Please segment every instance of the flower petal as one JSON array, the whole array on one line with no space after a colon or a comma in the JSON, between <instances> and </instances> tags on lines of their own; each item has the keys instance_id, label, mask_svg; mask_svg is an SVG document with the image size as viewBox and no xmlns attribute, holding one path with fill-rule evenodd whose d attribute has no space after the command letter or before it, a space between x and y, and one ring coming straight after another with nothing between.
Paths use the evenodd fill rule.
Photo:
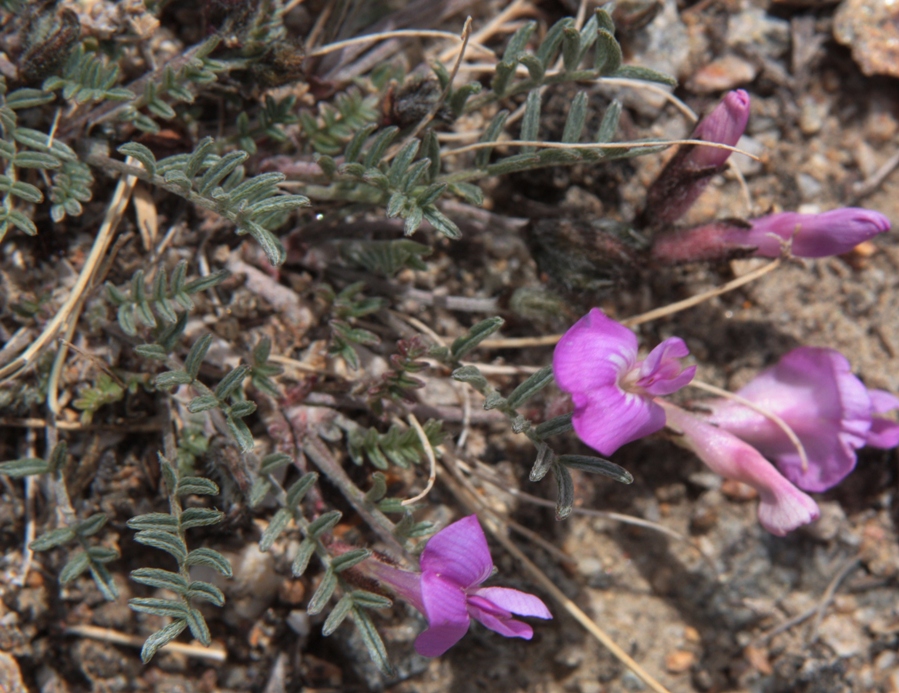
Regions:
<instances>
[{"instance_id":1,"label":"flower petal","mask_svg":"<svg viewBox=\"0 0 899 693\"><path fill-rule=\"evenodd\" d=\"M889 449L899 445L899 422L881 417L873 416L872 423L867 439L867 445L885 449ZM882 390L868 390L871 400L874 414L884 414L899 408L899 399L890 393Z\"/></svg>"},{"instance_id":2,"label":"flower petal","mask_svg":"<svg viewBox=\"0 0 899 693\"><path fill-rule=\"evenodd\" d=\"M487 600L505 611L521 616L537 617L543 619L552 619L552 615L542 600L535 596L512 588L494 587L482 587L474 591L469 597L473 595Z\"/></svg>"},{"instance_id":3,"label":"flower petal","mask_svg":"<svg viewBox=\"0 0 899 693\"><path fill-rule=\"evenodd\" d=\"M851 472L856 462L855 450L865 445L871 425L871 399L865 387L852 373L848 361L836 350L800 346L787 354L774 366L764 371L736 394L781 417L794 431L802 443L809 461L808 469L804 469L797 449L782 430L770 419L738 402L730 400L714 400L707 403L712 411L709 420L754 446L766 456L774 460L785 476L806 491L823 491L837 484Z\"/></svg>"},{"instance_id":4,"label":"flower petal","mask_svg":"<svg viewBox=\"0 0 899 693\"><path fill-rule=\"evenodd\" d=\"M425 614L429 622L429 628L416 637L415 648L419 654L429 657L436 657L443 654L466 634L470 623L465 593L454 581L426 571L422 576L421 585Z\"/></svg>"},{"instance_id":5,"label":"flower petal","mask_svg":"<svg viewBox=\"0 0 899 693\"><path fill-rule=\"evenodd\" d=\"M700 139L710 142L726 144L732 146L736 145L747 125L750 112L750 98L746 91L739 89L728 92L719 104L706 116L698 124L691 135L691 139ZM723 165L731 154L730 150L697 146L690 152L689 163L694 168L715 167Z\"/></svg>"},{"instance_id":6,"label":"flower petal","mask_svg":"<svg viewBox=\"0 0 899 693\"><path fill-rule=\"evenodd\" d=\"M469 598L468 609L470 615L488 628L506 637L517 637L529 640L533 637L533 628L529 625L511 618L511 614L485 599L474 596Z\"/></svg>"},{"instance_id":7,"label":"flower petal","mask_svg":"<svg viewBox=\"0 0 899 693\"><path fill-rule=\"evenodd\" d=\"M691 381L696 371L696 366L684 368L678 359L689 355L689 350L683 340L677 337L673 337L663 341L649 353L640 366L638 379L635 384L649 395L658 396L672 394L683 387Z\"/></svg>"},{"instance_id":8,"label":"flower petal","mask_svg":"<svg viewBox=\"0 0 899 693\"><path fill-rule=\"evenodd\" d=\"M470 515L449 525L429 539L420 559L420 566L425 575L432 573L452 581L463 590L480 584L490 576L493 570L493 564L485 536L476 515Z\"/></svg>"},{"instance_id":9,"label":"flower petal","mask_svg":"<svg viewBox=\"0 0 899 693\"><path fill-rule=\"evenodd\" d=\"M600 309L594 308L570 328L560 340L554 351L553 366L554 377L561 390L572 394L585 393L613 385L636 364L637 338L631 330L609 318Z\"/></svg>"},{"instance_id":10,"label":"flower petal","mask_svg":"<svg viewBox=\"0 0 899 693\"><path fill-rule=\"evenodd\" d=\"M614 386L598 389L588 394L576 394L572 397L575 407L572 423L578 437L586 444L605 455L610 455L624 444L661 430L665 424L665 416L660 407L647 398L633 393L626 393Z\"/></svg>"},{"instance_id":11,"label":"flower petal","mask_svg":"<svg viewBox=\"0 0 899 693\"><path fill-rule=\"evenodd\" d=\"M683 434L682 444L694 451L709 468L722 476L748 484L759 492L760 498L758 513L760 524L771 533L780 536L817 519L820 513L817 505L810 497L795 487L768 462L759 451L728 432L703 421L675 405L662 401L668 424Z\"/></svg>"}]
</instances>

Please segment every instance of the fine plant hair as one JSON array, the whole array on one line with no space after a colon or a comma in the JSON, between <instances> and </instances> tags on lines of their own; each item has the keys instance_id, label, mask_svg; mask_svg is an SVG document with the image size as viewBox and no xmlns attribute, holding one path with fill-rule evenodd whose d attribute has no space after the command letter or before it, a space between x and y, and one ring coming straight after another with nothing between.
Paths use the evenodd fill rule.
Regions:
<instances>
[{"instance_id":1,"label":"fine plant hair","mask_svg":"<svg viewBox=\"0 0 899 693\"><path fill-rule=\"evenodd\" d=\"M366 277L352 282L322 271L309 291L319 308L328 361L358 372L365 350L383 349L382 339L366 320L386 315L389 297L377 295L378 282L392 282L400 273L428 270L428 256L438 244L458 240L463 233L445 202L452 197L474 206L484 203L483 181L519 172L651 154L665 148L657 139L629 148L602 147L615 139L623 106L614 100L602 114L595 132L586 132L591 112L587 91L579 91L570 104L558 148L541 148L543 92L547 87L617 77L674 85L670 76L623 64L610 12L599 7L579 29L572 17L558 20L535 45L536 22L524 22L510 38L490 80L456 85L449 67L435 61L428 76L407 77L401 68L387 64L311 107L296 96L258 92L303 81L302 51L286 37L282 2L263 0L235 13L217 33L127 83L120 47L98 48L96 41L81 40L68 14L54 32L30 41L34 79L20 84L0 77L0 244L87 216L84 207L103 198L111 176L140 180L162 205L178 203L204 219L207 212L234 234L253 238L274 274L289 254L281 233L315 214L342 217L369 215L399 220L404 237L431 228L440 237L339 239L338 258ZM143 662L185 631L207 646L212 635L197 602L224 605L222 589L191 577L193 566L206 566L229 578L232 570L222 553L195 544L187 530L206 526L211 536L224 514L206 502L240 505L268 518L258 546L266 552L288 536L300 537L289 568L296 579L316 568L322 576L305 609L311 615L327 613L322 632L330 636L348 619L354 623L373 661L385 673L392 671L372 611L391 607L392 601L372 588L360 587L351 570L373 554L369 548L342 546L332 534L344 512L326 506L317 487L320 474L336 487L376 537L405 559L415 555L434 526L415 518L416 507L388 494L388 474L428 460L447 435L441 421L423 416L422 432L406 425L424 372L471 387L535 446L534 483L551 471L557 483L557 517L569 515L575 497L570 469L594 472L630 484L629 472L602 458L555 453L549 439L572 430L570 414L536 425L518 410L553 380L547 366L503 396L478 369L461 361L504 324L499 316L478 322L447 348L420 336L399 339L385 371L313 402L332 415L333 426L291 432L292 453L255 454L264 400L289 400L271 338L258 336L232 348L243 362L225 369L206 362L216 338L204 325L188 330L194 308L224 288L229 273L197 266L196 255L165 253L159 245L146 265L126 271L111 266L95 310L116 316L98 319L99 333L123 346L119 364L104 364L96 376L85 376L73 404L87 427L133 395L157 401L180 425L178 443L158 458L168 510L128 518L136 542L169 554L175 569L140 567L130 572L134 582L175 595L131 598L131 609L171 619L143 643ZM57 579L65 584L88 572L106 600L119 595L108 566L119 559L118 552L101 544L105 513L76 517L65 483L66 443L60 442L45 457L0 462L0 475L46 477L60 520L29 544L32 551L57 551L65 557ZM216 435L228 436L249 473L247 487L228 491L198 473ZM28 410L45 402L52 357L47 349L18 390L0 389L0 406ZM473 149L441 145L435 126L489 107L491 114ZM171 155L146 143L174 122L184 123L193 141ZM233 127L219 132L201 120L202 107L222 100L234 115ZM0 0L0 11L19 22L29 10L18 0ZM371 487L362 491L342 467L341 458L353 461L352 473L365 474ZM299 168L278 170L280 153L301 160ZM522 105L521 124L512 129L508 116ZM526 144L510 152L502 141L511 136ZM319 469L307 472L306 457Z\"/></svg>"}]
</instances>

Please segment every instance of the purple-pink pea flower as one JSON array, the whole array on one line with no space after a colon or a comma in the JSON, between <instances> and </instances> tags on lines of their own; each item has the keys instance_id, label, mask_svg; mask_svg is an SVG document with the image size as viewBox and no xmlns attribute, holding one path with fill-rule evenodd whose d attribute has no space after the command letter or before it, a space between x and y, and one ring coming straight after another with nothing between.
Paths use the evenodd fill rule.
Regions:
<instances>
[{"instance_id":1,"label":"purple-pink pea flower","mask_svg":"<svg viewBox=\"0 0 899 693\"><path fill-rule=\"evenodd\" d=\"M631 330L608 317L599 309L594 308L566 332L556 346L553 358L553 370L556 382L563 391L570 393L574 404L573 426L580 440L605 455L610 455L624 444L661 430L665 424L665 414L661 407L652 400L656 396L671 394L688 384L695 374L696 366L685 367L677 360L690 354L683 340L673 337L662 342L642 361L637 359L637 337Z\"/></svg>"},{"instance_id":2,"label":"purple-pink pea flower","mask_svg":"<svg viewBox=\"0 0 899 693\"><path fill-rule=\"evenodd\" d=\"M761 525L770 533L781 536L819 518L820 512L814 500L797 488L781 474L757 449L728 432L707 423L675 405L662 401L669 427L682 435L678 442L694 452L708 467L721 476L748 484L759 492L758 518Z\"/></svg>"},{"instance_id":3,"label":"purple-pink pea flower","mask_svg":"<svg viewBox=\"0 0 899 693\"><path fill-rule=\"evenodd\" d=\"M797 448L778 425L760 413L734 400L721 399L702 402L710 411L708 420L751 444L775 463L788 479L806 491L822 492L838 484L855 468L857 450L866 445L892 447L899 443L899 423L877 416L899 407L899 400L888 393L876 390L869 391L852 372L848 360L834 349L800 347L789 352L774 366L765 370L738 392L739 396L780 417L794 432L804 447L808 462L805 470Z\"/></svg>"},{"instance_id":4,"label":"purple-pink pea flower","mask_svg":"<svg viewBox=\"0 0 899 693\"><path fill-rule=\"evenodd\" d=\"M488 628L504 636L531 639L534 633L530 625L514 619L513 615L550 619L552 615L542 600L535 596L510 588L480 586L492 574L494 567L485 536L476 515L471 515L451 524L430 538L420 558L421 574L402 570L371 558L362 563L363 570L393 590L426 616L430 625L415 641L415 650L423 656L434 657L442 655L465 635L473 618Z\"/></svg>"},{"instance_id":5,"label":"purple-pink pea flower","mask_svg":"<svg viewBox=\"0 0 899 693\"><path fill-rule=\"evenodd\" d=\"M796 257L817 258L845 253L861 243L890 230L890 221L880 213L862 208L841 208L820 214L778 213L750 220L745 224L728 221L721 221L659 235L655 238L651 252L654 259L667 263L673 263L709 260L721 260L738 255L748 254L760 257L780 257L784 244L788 244L791 254Z\"/></svg>"},{"instance_id":6,"label":"purple-pink pea flower","mask_svg":"<svg viewBox=\"0 0 899 693\"><path fill-rule=\"evenodd\" d=\"M644 210L640 221L641 225L660 227L674 222L686 213L703 191L711 178L726 162L732 151L726 149L696 145L684 145L670 160L648 191ZM735 90L728 93L716 107L698 123L690 138L715 143L735 146L745 130L750 112L750 96L743 90Z\"/></svg>"}]
</instances>

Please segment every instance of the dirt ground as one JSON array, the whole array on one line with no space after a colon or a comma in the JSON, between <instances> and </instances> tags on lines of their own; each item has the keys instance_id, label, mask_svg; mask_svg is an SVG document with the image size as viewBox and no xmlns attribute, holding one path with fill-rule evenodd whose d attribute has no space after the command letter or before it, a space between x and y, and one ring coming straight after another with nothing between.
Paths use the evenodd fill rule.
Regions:
<instances>
[{"instance_id":1,"label":"dirt ground","mask_svg":"<svg viewBox=\"0 0 899 693\"><path fill-rule=\"evenodd\" d=\"M552 500L554 485L527 481L534 451L523 437L487 416L473 419L462 454L484 466L470 480L488 502L559 549L566 560L519 536L515 540L564 593L671 692L822 693L858 692L899 693L899 505L898 452L863 449L856 471L838 488L817 497L822 519L781 539L765 533L756 520L756 499L738 484L721 481L693 456L658 437L631 443L612 457L635 476L629 487L575 472L577 507L570 519L557 523L550 508L510 495L484 479L498 474L500 485ZM502 638L478 625L445 656L431 661L415 654L412 643L426 621L402 602L374 618L398 675L386 679L370 662L360 638L349 622L327 639L319 634L324 617L304 612L320 574L291 579L288 566L299 535L289 533L265 555L255 545L272 512L217 500L227 517L221 526L197 531L197 540L226 553L236 566L234 581L219 584L229 598L224 608L206 611L214 643L228 654L224 662L165 652L144 667L135 647L66 631L85 624L143 638L160 624L127 608L127 598L149 593L128 580L128 571L148 563L124 522L135 514L165 509L153 461L160 435L109 426L70 434L70 448L83 462L70 481L77 512L104 510L110 517L108 538L124 557L110 566L121 595L106 603L88 576L61 587L56 578L64 560L59 552L37 554L25 585L19 585L26 507L22 482L3 480L0 522L0 689L11 692L150 691L320 691L626 693L650 690L555 603L552 622L535 624L532 642ZM899 149L899 91L895 76L868 73L876 46L860 57L834 39L851 16L899 42L899 14L889 28L868 11L888 2L704 0L694 4L668 0L651 23L618 28L626 62L665 70L679 79L676 95L701 114L728 88L745 87L752 97L752 115L742 147L759 158L734 157L747 189L730 173L715 178L684 223L786 210L814 212L852 204L878 210L899 226L899 174L870 183ZM615 162L544 169L485 182L487 214L479 216L449 205L465 236L453 244L426 230L420 237L437 247L425 271L405 271L394 284L496 302L492 312L459 312L411 296L391 298L391 307L450 339L490 313L507 318L501 337L539 336L563 330L591 304L622 318L705 291L763 264L760 259L648 272L600 296L571 296L561 315L516 313L513 293L545 286L522 231L525 218L552 212L563 219L633 219L668 153ZM674 335L685 338L703 381L734 390L798 344L838 348L867 386L899 392L899 239L896 229L844 257L791 262L747 286L637 329L644 346ZM278 277L297 292L312 324L285 335L277 310L236 282L219 292L229 312L205 321L226 344L249 344L248 334L271 334L275 353L308 358L324 340L310 283L329 245L309 243ZM616 85L551 86L545 102L543 138L558 141L573 94L585 88L597 114L615 97L624 100L621 137L683 137L692 129L684 114L652 93ZM61 238L47 225L36 239L5 240L0 272L31 272L34 284L54 288L54 306L90 244L108 197L104 192ZM551 347L476 350L469 359L495 368L490 381L506 393L523 378L499 367L541 367L551 362ZM160 195L161 228L183 224L175 247L188 249L217 232L211 219L190 216ZM458 33L465 14L473 14L475 31L509 3L455 3L433 27ZM459 409L459 392L437 368L421 374L428 386L416 393L420 404ZM153 394L138 393L95 422L152 420L159 408ZM491 545L502 584L547 596L499 545ZM447 486L437 483L420 518L448 522L464 511ZM11 460L27 442L27 428L0 427L0 457ZM124 246L112 276L123 281L143 262L137 242ZM529 406L535 420L558 413L565 403L554 387ZM577 3L537 2L532 16L545 23L577 10ZM219 234L207 247L212 265L221 266L241 239ZM101 345L99 297L86 309L84 345ZM627 514L664 526L670 534L591 515L591 510ZM285 376L285 387L332 395L332 379L314 382ZM71 362L70 388L87 378L88 364ZM348 510L337 490L322 483L324 502ZM347 470L363 489L371 469L356 468L344 454ZM372 316L366 326L392 335L393 323ZM360 523L349 519L345 532L373 542ZM396 483L424 480L422 470L396 473ZM211 461L209 474L223 485L225 463ZM4 418L45 415L35 408L0 413ZM563 452L588 452L570 433ZM163 23L171 27L188 16L169 11ZM455 439L463 426L449 418L445 428ZM480 412L483 398L471 391L471 410ZM315 210L291 233L300 239ZM263 439L267 430L257 421L252 432ZM5 330L14 325L3 301ZM198 312L215 316L201 297ZM52 515L39 501L41 523ZM457 121L457 131L479 124Z\"/></svg>"}]
</instances>

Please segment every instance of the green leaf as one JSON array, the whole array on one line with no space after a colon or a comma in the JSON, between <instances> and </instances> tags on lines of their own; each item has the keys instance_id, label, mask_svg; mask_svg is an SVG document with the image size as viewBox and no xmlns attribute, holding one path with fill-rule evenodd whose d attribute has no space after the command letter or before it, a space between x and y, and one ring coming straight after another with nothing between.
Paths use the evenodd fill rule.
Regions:
<instances>
[{"instance_id":1,"label":"green leaf","mask_svg":"<svg viewBox=\"0 0 899 693\"><path fill-rule=\"evenodd\" d=\"M580 91L575 97L569 110L561 141L564 143L575 143L579 142L584 127L586 122L587 112L587 104L588 100L586 92Z\"/></svg>"},{"instance_id":2,"label":"green leaf","mask_svg":"<svg viewBox=\"0 0 899 693\"><path fill-rule=\"evenodd\" d=\"M304 539L300 545L291 567L292 574L296 577L301 577L304 573L314 552L316 547L315 543L308 539Z\"/></svg>"},{"instance_id":3,"label":"green leaf","mask_svg":"<svg viewBox=\"0 0 899 693\"><path fill-rule=\"evenodd\" d=\"M335 631L351 612L354 603L353 598L349 593L342 597L331 611L322 628L322 634L325 638L330 635Z\"/></svg>"},{"instance_id":4,"label":"green leaf","mask_svg":"<svg viewBox=\"0 0 899 693\"><path fill-rule=\"evenodd\" d=\"M619 73L623 57L620 46L612 34L607 31L600 29L597 33L597 42L596 53L594 63L594 69L598 70L602 76Z\"/></svg>"},{"instance_id":5,"label":"green leaf","mask_svg":"<svg viewBox=\"0 0 899 693\"><path fill-rule=\"evenodd\" d=\"M553 381L553 371L552 366L546 366L530 376L516 388L507 398L508 405L514 409L517 408Z\"/></svg>"},{"instance_id":6,"label":"green leaf","mask_svg":"<svg viewBox=\"0 0 899 693\"><path fill-rule=\"evenodd\" d=\"M354 549L333 558L331 564L331 568L335 573L339 573L360 563L372 555L371 551L367 549Z\"/></svg>"},{"instance_id":7,"label":"green leaf","mask_svg":"<svg viewBox=\"0 0 899 693\"><path fill-rule=\"evenodd\" d=\"M205 620L201 612L191 607L187 612L187 617L186 619L192 635L202 644L208 647L211 643L211 635Z\"/></svg>"},{"instance_id":8,"label":"green leaf","mask_svg":"<svg viewBox=\"0 0 899 693\"><path fill-rule=\"evenodd\" d=\"M489 383L476 366L469 365L458 368L452 372L451 377L455 380L468 383L481 393L488 388Z\"/></svg>"},{"instance_id":9,"label":"green leaf","mask_svg":"<svg viewBox=\"0 0 899 693\"><path fill-rule=\"evenodd\" d=\"M537 141L539 130L542 97L539 89L534 89L528 93L524 115L522 121L520 136L523 141ZM537 150L535 146L527 146L521 148L521 152L527 154L533 153Z\"/></svg>"},{"instance_id":10,"label":"green leaf","mask_svg":"<svg viewBox=\"0 0 899 693\"><path fill-rule=\"evenodd\" d=\"M454 240L461 238L461 232L456 224L431 204L429 206L422 208L424 218L438 231L449 239Z\"/></svg>"},{"instance_id":11,"label":"green leaf","mask_svg":"<svg viewBox=\"0 0 899 693\"><path fill-rule=\"evenodd\" d=\"M46 104L54 100L54 94L49 92L31 88L20 88L8 94L5 99L6 106L15 110L29 108Z\"/></svg>"},{"instance_id":12,"label":"green leaf","mask_svg":"<svg viewBox=\"0 0 899 693\"><path fill-rule=\"evenodd\" d=\"M268 551L277 539L286 528L293 516L289 509L281 508L276 512L268 526L264 531L260 540L259 547L261 551Z\"/></svg>"},{"instance_id":13,"label":"green leaf","mask_svg":"<svg viewBox=\"0 0 899 693\"><path fill-rule=\"evenodd\" d=\"M192 380L196 379L199 373L200 367L212 342L212 335L208 333L203 333L195 342L191 348L185 360L185 370Z\"/></svg>"},{"instance_id":14,"label":"green leaf","mask_svg":"<svg viewBox=\"0 0 899 693\"><path fill-rule=\"evenodd\" d=\"M88 554L92 563L102 564L109 563L119 558L120 556L117 550L101 546L92 546L87 551Z\"/></svg>"},{"instance_id":15,"label":"green leaf","mask_svg":"<svg viewBox=\"0 0 899 693\"><path fill-rule=\"evenodd\" d=\"M554 418L544 422L535 427L534 431L540 439L545 439L557 435L573 431L572 414L566 414Z\"/></svg>"},{"instance_id":16,"label":"green leaf","mask_svg":"<svg viewBox=\"0 0 899 693\"><path fill-rule=\"evenodd\" d=\"M494 117L478 141L484 143L495 142L501 133L506 120L509 115L509 111L505 110L500 110ZM485 148L477 151L475 157L475 167L481 169L486 167L489 162L492 148Z\"/></svg>"},{"instance_id":17,"label":"green leaf","mask_svg":"<svg viewBox=\"0 0 899 693\"><path fill-rule=\"evenodd\" d=\"M558 462L566 467L609 477L622 483L629 484L633 482L633 478L631 474L618 465L604 459L590 456L576 455L562 455L558 457Z\"/></svg>"},{"instance_id":18,"label":"green leaf","mask_svg":"<svg viewBox=\"0 0 899 693\"><path fill-rule=\"evenodd\" d=\"M159 649L170 642L184 631L187 626L187 621L181 618L165 626L148 637L143 646L141 652L141 659L144 664L148 663Z\"/></svg>"},{"instance_id":19,"label":"green leaf","mask_svg":"<svg viewBox=\"0 0 899 693\"><path fill-rule=\"evenodd\" d=\"M113 578L106 566L92 559L90 566L90 571L95 583L106 601L115 601L118 597L118 591Z\"/></svg>"},{"instance_id":20,"label":"green leaf","mask_svg":"<svg viewBox=\"0 0 899 693\"><path fill-rule=\"evenodd\" d=\"M380 472L373 472L372 477L373 486L365 494L365 499L369 502L376 503L383 499L387 492L386 476Z\"/></svg>"},{"instance_id":21,"label":"green leaf","mask_svg":"<svg viewBox=\"0 0 899 693\"><path fill-rule=\"evenodd\" d=\"M467 335L460 337L454 341L451 347L451 353L454 360L458 361L501 328L505 321L499 317L492 317L484 320L474 325Z\"/></svg>"},{"instance_id":22,"label":"green leaf","mask_svg":"<svg viewBox=\"0 0 899 693\"><path fill-rule=\"evenodd\" d=\"M32 475L43 474L49 472L49 466L47 461L37 458L24 458L0 463L0 474L16 478Z\"/></svg>"},{"instance_id":23,"label":"green leaf","mask_svg":"<svg viewBox=\"0 0 899 693\"><path fill-rule=\"evenodd\" d=\"M318 474L314 472L309 472L304 475L289 488L286 495L286 507L291 510L297 508L299 504L309 490L316 482L318 478Z\"/></svg>"},{"instance_id":24,"label":"green leaf","mask_svg":"<svg viewBox=\"0 0 899 693\"><path fill-rule=\"evenodd\" d=\"M176 573L166 570L151 568L142 568L134 570L130 574L130 578L136 582L148 586L172 591L182 596L186 596L188 589L188 582L184 577Z\"/></svg>"},{"instance_id":25,"label":"green leaf","mask_svg":"<svg viewBox=\"0 0 899 693\"><path fill-rule=\"evenodd\" d=\"M379 670L387 676L393 676L394 672L388 660L386 650L382 641L369 615L362 609L354 605L353 612L353 617L360 635L373 662L378 666Z\"/></svg>"},{"instance_id":26,"label":"green leaf","mask_svg":"<svg viewBox=\"0 0 899 693\"><path fill-rule=\"evenodd\" d=\"M307 606L306 612L312 616L316 615L322 611L334 592L337 586L337 577L333 570L328 569L325 573L318 587L313 594Z\"/></svg>"},{"instance_id":27,"label":"green leaf","mask_svg":"<svg viewBox=\"0 0 899 693\"><path fill-rule=\"evenodd\" d=\"M21 168L48 169L56 169L62 167L62 162L51 154L41 152L29 151L17 152L13 160L14 165ZM29 200L30 201L39 202L42 200ZM20 195L23 199L27 199L24 195Z\"/></svg>"},{"instance_id":28,"label":"green leaf","mask_svg":"<svg viewBox=\"0 0 899 693\"><path fill-rule=\"evenodd\" d=\"M134 540L139 543L159 549L170 554L178 561L179 565L183 563L187 556L187 549L182 539L178 536L168 532L152 530L143 530L135 534Z\"/></svg>"},{"instance_id":29,"label":"green leaf","mask_svg":"<svg viewBox=\"0 0 899 693\"><path fill-rule=\"evenodd\" d=\"M314 539L318 539L324 534L330 531L340 520L342 516L341 511L333 510L323 514L310 523L306 531L307 535Z\"/></svg>"},{"instance_id":30,"label":"green leaf","mask_svg":"<svg viewBox=\"0 0 899 693\"><path fill-rule=\"evenodd\" d=\"M49 531L43 534L29 544L29 548L33 551L44 551L52 549L67 543L75 539L76 535L75 530L65 527Z\"/></svg>"},{"instance_id":31,"label":"green leaf","mask_svg":"<svg viewBox=\"0 0 899 693\"><path fill-rule=\"evenodd\" d=\"M255 412L257 407L255 403L251 401L244 400L233 403L230 408L230 416L236 419L240 419L250 415Z\"/></svg>"},{"instance_id":32,"label":"green leaf","mask_svg":"<svg viewBox=\"0 0 899 693\"><path fill-rule=\"evenodd\" d=\"M537 444L538 454L529 476L530 481L535 482L542 480L552 467L555 460L555 456L552 450L544 443Z\"/></svg>"},{"instance_id":33,"label":"green leaf","mask_svg":"<svg viewBox=\"0 0 899 693\"><path fill-rule=\"evenodd\" d=\"M224 513L215 509L199 508L188 508L183 511L179 519L182 531L195 527L217 524L224 517Z\"/></svg>"},{"instance_id":34,"label":"green leaf","mask_svg":"<svg viewBox=\"0 0 899 693\"><path fill-rule=\"evenodd\" d=\"M217 587L207 582L199 581L195 581L190 583L188 590L186 595L188 599L199 599L210 602L219 607L223 606L225 602L225 597L222 591Z\"/></svg>"},{"instance_id":35,"label":"green leaf","mask_svg":"<svg viewBox=\"0 0 899 693\"><path fill-rule=\"evenodd\" d=\"M227 154L220 159L206 171L196 184L196 188L198 193L205 196L217 185L218 185L250 156L244 151L235 151Z\"/></svg>"},{"instance_id":36,"label":"green leaf","mask_svg":"<svg viewBox=\"0 0 899 693\"><path fill-rule=\"evenodd\" d=\"M220 406L220 402L215 395L201 395L191 400L187 406L188 411L192 413L199 413L213 409Z\"/></svg>"},{"instance_id":37,"label":"green leaf","mask_svg":"<svg viewBox=\"0 0 899 693\"><path fill-rule=\"evenodd\" d=\"M213 568L225 577L232 577L233 572L229 562L222 554L212 549L206 548L199 548L189 552L186 562L187 566L201 565Z\"/></svg>"},{"instance_id":38,"label":"green leaf","mask_svg":"<svg viewBox=\"0 0 899 693\"><path fill-rule=\"evenodd\" d=\"M353 598L354 604L360 607L372 609L379 609L391 607L393 602L387 597L364 590L355 590L351 593Z\"/></svg>"},{"instance_id":39,"label":"green leaf","mask_svg":"<svg viewBox=\"0 0 899 693\"><path fill-rule=\"evenodd\" d=\"M267 478L259 477L253 483L248 495L248 503L251 508L257 507L272 490L272 485Z\"/></svg>"},{"instance_id":40,"label":"green leaf","mask_svg":"<svg viewBox=\"0 0 899 693\"><path fill-rule=\"evenodd\" d=\"M183 602L174 600L155 598L133 598L129 600L129 605L131 609L140 613L144 613L175 618L186 618L187 608Z\"/></svg>"},{"instance_id":41,"label":"green leaf","mask_svg":"<svg viewBox=\"0 0 899 693\"><path fill-rule=\"evenodd\" d=\"M648 68L632 65L624 65L613 74L611 76L622 78L633 79L661 83L673 87L677 86L677 80L671 76Z\"/></svg>"},{"instance_id":42,"label":"green leaf","mask_svg":"<svg viewBox=\"0 0 899 693\"><path fill-rule=\"evenodd\" d=\"M557 484L556 519L562 520L568 517L573 509L574 497L574 486L572 478L566 467L554 462L552 467Z\"/></svg>"},{"instance_id":43,"label":"green leaf","mask_svg":"<svg viewBox=\"0 0 899 693\"><path fill-rule=\"evenodd\" d=\"M185 476L178 480L176 491L177 495L182 496L191 494L198 495L218 495L219 491L219 486L212 481L204 477L190 476Z\"/></svg>"},{"instance_id":44,"label":"green leaf","mask_svg":"<svg viewBox=\"0 0 899 693\"><path fill-rule=\"evenodd\" d=\"M60 572L59 577L60 584L66 584L75 579L85 572L90 566L90 559L88 555L85 551L80 551L73 556L66 564Z\"/></svg>"},{"instance_id":45,"label":"green leaf","mask_svg":"<svg viewBox=\"0 0 899 693\"><path fill-rule=\"evenodd\" d=\"M151 531L177 533L179 529L179 524L177 518L167 513L149 513L134 517L128 520L126 524L131 530L142 531L149 530Z\"/></svg>"},{"instance_id":46,"label":"green leaf","mask_svg":"<svg viewBox=\"0 0 899 693\"><path fill-rule=\"evenodd\" d=\"M98 533L105 525L108 519L105 513L97 513L78 523L74 528L75 532L82 537L89 537Z\"/></svg>"},{"instance_id":47,"label":"green leaf","mask_svg":"<svg viewBox=\"0 0 899 693\"><path fill-rule=\"evenodd\" d=\"M420 146L420 141L417 139L413 139L403 146L394 158L387 173L387 177L391 187L397 187L417 154Z\"/></svg>"},{"instance_id":48,"label":"green leaf","mask_svg":"<svg viewBox=\"0 0 899 693\"><path fill-rule=\"evenodd\" d=\"M158 389L165 390L171 389L177 386L183 385L187 385L193 382L194 378L184 371L167 371L156 376L155 380L155 384Z\"/></svg>"},{"instance_id":49,"label":"green leaf","mask_svg":"<svg viewBox=\"0 0 899 693\"><path fill-rule=\"evenodd\" d=\"M252 451L255 445L251 432L245 423L241 419L237 419L229 415L226 419L226 424L239 446L242 452L248 452Z\"/></svg>"},{"instance_id":50,"label":"green leaf","mask_svg":"<svg viewBox=\"0 0 899 693\"><path fill-rule=\"evenodd\" d=\"M293 463L293 459L291 456L284 453L274 453L264 457L261 462L260 467L260 474L269 474L283 467Z\"/></svg>"},{"instance_id":51,"label":"green leaf","mask_svg":"<svg viewBox=\"0 0 899 693\"><path fill-rule=\"evenodd\" d=\"M363 165L366 170L371 169L377 165L381 160L386 152L387 148L399 132L399 128L395 126L391 126L384 129L379 133L375 137L372 144L367 151L363 160Z\"/></svg>"},{"instance_id":52,"label":"green leaf","mask_svg":"<svg viewBox=\"0 0 899 693\"><path fill-rule=\"evenodd\" d=\"M615 100L608 105L596 135L595 142L600 143L611 142L618 128L622 109L621 101Z\"/></svg>"},{"instance_id":53,"label":"green leaf","mask_svg":"<svg viewBox=\"0 0 899 693\"><path fill-rule=\"evenodd\" d=\"M49 470L50 471L55 474L59 473L64 467L68 456L67 445L65 441L61 441L54 447L48 460Z\"/></svg>"}]
</instances>

